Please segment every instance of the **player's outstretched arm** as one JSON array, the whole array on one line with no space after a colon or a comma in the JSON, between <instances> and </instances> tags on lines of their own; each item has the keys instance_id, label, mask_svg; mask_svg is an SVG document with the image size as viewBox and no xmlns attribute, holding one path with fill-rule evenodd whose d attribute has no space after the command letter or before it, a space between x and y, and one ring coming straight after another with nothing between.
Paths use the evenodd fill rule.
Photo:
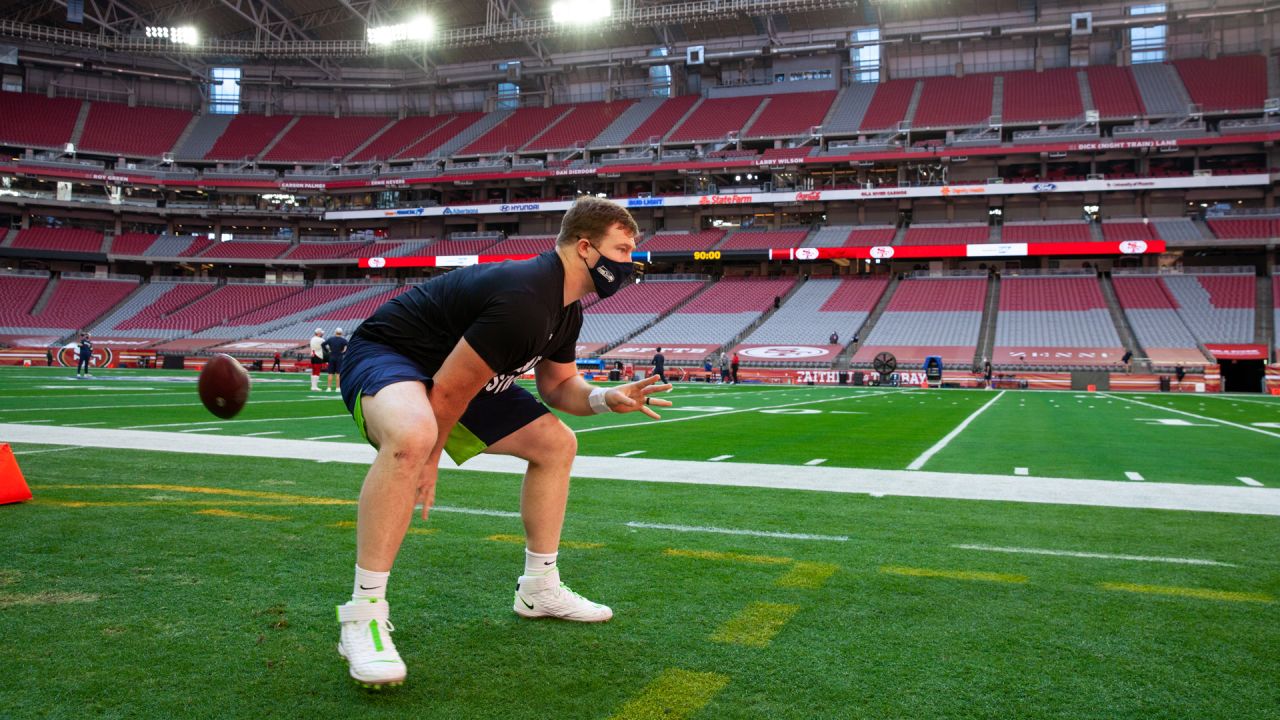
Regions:
<instances>
[{"instance_id":1,"label":"player's outstretched arm","mask_svg":"<svg viewBox=\"0 0 1280 720\"><path fill-rule=\"evenodd\" d=\"M658 376L651 376L639 381L607 389L587 383L578 372L575 363L558 363L550 360L539 363L535 371L539 393L547 404L566 413L585 416L605 412L625 413L639 411L655 419L661 418L652 407L668 407L673 404L668 400L653 395L671 391L672 385L668 384L658 385Z\"/></svg>"}]
</instances>

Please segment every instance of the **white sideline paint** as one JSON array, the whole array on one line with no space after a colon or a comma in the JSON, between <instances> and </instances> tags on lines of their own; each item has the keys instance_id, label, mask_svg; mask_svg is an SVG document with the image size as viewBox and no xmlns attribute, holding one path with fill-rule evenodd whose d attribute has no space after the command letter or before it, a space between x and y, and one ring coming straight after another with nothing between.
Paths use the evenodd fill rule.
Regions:
<instances>
[{"instance_id":1,"label":"white sideline paint","mask_svg":"<svg viewBox=\"0 0 1280 720\"><path fill-rule=\"evenodd\" d=\"M1236 479L1247 485L1255 487L1263 487L1262 483L1250 477L1241 476Z\"/></svg>"},{"instance_id":2,"label":"white sideline paint","mask_svg":"<svg viewBox=\"0 0 1280 720\"><path fill-rule=\"evenodd\" d=\"M1014 476L1029 476L1029 468L1023 467L1014 467Z\"/></svg>"},{"instance_id":3,"label":"white sideline paint","mask_svg":"<svg viewBox=\"0 0 1280 720\"><path fill-rule=\"evenodd\" d=\"M195 428L178 431L184 433L196 433L205 432L220 431L224 428L218 427L206 427L202 428Z\"/></svg>"},{"instance_id":4,"label":"white sideline paint","mask_svg":"<svg viewBox=\"0 0 1280 720\"><path fill-rule=\"evenodd\" d=\"M858 400L890 394L903 391L878 391L880 392L856 394L769 406L736 409L719 412L708 412L703 414L677 418L654 421L645 419L634 422L628 422L574 430L575 434L631 427L638 425L652 426L653 425L703 419L747 412L757 412L820 403L851 400Z\"/></svg>"},{"instance_id":5,"label":"white sideline paint","mask_svg":"<svg viewBox=\"0 0 1280 720\"><path fill-rule=\"evenodd\" d=\"M1234 564L1204 559L1113 554L1089 552L1010 547L1001 547L976 544L957 544L950 547L961 549L992 552L1100 559L1197 565L1232 567L1239 567Z\"/></svg>"},{"instance_id":6,"label":"white sideline paint","mask_svg":"<svg viewBox=\"0 0 1280 720\"><path fill-rule=\"evenodd\" d=\"M325 440L338 438L345 437L342 435L326 435L324 436L318 436L306 438L307 441L312 441Z\"/></svg>"},{"instance_id":7,"label":"white sideline paint","mask_svg":"<svg viewBox=\"0 0 1280 720\"><path fill-rule=\"evenodd\" d=\"M820 465L826 462L827 458L816 458L811 460L804 463L804 465L809 466L815 466Z\"/></svg>"},{"instance_id":8,"label":"white sideline paint","mask_svg":"<svg viewBox=\"0 0 1280 720\"><path fill-rule=\"evenodd\" d=\"M84 427L97 426L106 424L105 421L97 421L99 422L75 423L69 424L65 424L64 427Z\"/></svg>"},{"instance_id":9,"label":"white sideline paint","mask_svg":"<svg viewBox=\"0 0 1280 720\"><path fill-rule=\"evenodd\" d=\"M1140 473L1132 471L1126 471L1124 474L1129 480L1134 481L1145 481L1145 479Z\"/></svg>"},{"instance_id":10,"label":"white sideline paint","mask_svg":"<svg viewBox=\"0 0 1280 720\"><path fill-rule=\"evenodd\" d=\"M645 450L634 450L617 454L616 457L629 457L642 454L648 451Z\"/></svg>"},{"instance_id":11,"label":"white sideline paint","mask_svg":"<svg viewBox=\"0 0 1280 720\"><path fill-rule=\"evenodd\" d=\"M50 419L38 419L34 420L15 421L15 424L35 424L50 423L53 421Z\"/></svg>"},{"instance_id":12,"label":"white sideline paint","mask_svg":"<svg viewBox=\"0 0 1280 720\"><path fill-rule=\"evenodd\" d=\"M1216 418L1197 414L1155 404L1144 402L1134 399L1117 396L1106 395L1126 402L1148 407L1165 412L1180 414L1202 420L1262 434L1280 439L1280 434L1261 429Z\"/></svg>"},{"instance_id":13,"label":"white sideline paint","mask_svg":"<svg viewBox=\"0 0 1280 720\"><path fill-rule=\"evenodd\" d=\"M627 522L626 527L649 529L669 530L679 532L708 533L791 539L841 542L846 542L850 539L846 536L833 536L767 531L674 525L636 522Z\"/></svg>"},{"instance_id":14,"label":"white sideline paint","mask_svg":"<svg viewBox=\"0 0 1280 720\"><path fill-rule=\"evenodd\" d=\"M742 463L713 463L635 458L580 456L574 462L575 477L651 482L802 490L894 496L1213 512L1280 517L1280 489L1237 486L1080 479L979 474ZM377 454L373 448L360 442L329 442L189 434L179 440L170 432L0 424L0 442L46 445L73 445L110 449L335 462L368 466ZM462 470L523 475L527 464L513 457L482 455L470 460ZM441 460L441 469L457 468L447 457Z\"/></svg>"},{"instance_id":15,"label":"white sideline paint","mask_svg":"<svg viewBox=\"0 0 1280 720\"><path fill-rule=\"evenodd\" d=\"M937 443L922 454L907 466L907 470L919 470L938 452L943 449L956 437L975 419L1004 395L1006 391L1002 390L997 395L968 417Z\"/></svg>"}]
</instances>

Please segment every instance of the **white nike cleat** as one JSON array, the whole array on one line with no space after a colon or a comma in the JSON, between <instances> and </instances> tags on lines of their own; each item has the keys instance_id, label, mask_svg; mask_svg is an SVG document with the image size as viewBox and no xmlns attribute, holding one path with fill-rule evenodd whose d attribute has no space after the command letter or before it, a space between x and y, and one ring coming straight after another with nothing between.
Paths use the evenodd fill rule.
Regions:
<instances>
[{"instance_id":1,"label":"white nike cleat","mask_svg":"<svg viewBox=\"0 0 1280 720\"><path fill-rule=\"evenodd\" d=\"M602 622L610 620L613 614L609 607L589 601L560 582L558 572L540 576L521 576L518 580L513 607L517 614L527 618L549 617L580 622Z\"/></svg>"},{"instance_id":2,"label":"white nike cleat","mask_svg":"<svg viewBox=\"0 0 1280 720\"><path fill-rule=\"evenodd\" d=\"M389 606L385 601L374 598L362 598L337 606L337 616L341 626L341 636L337 647L339 654L348 660L350 676L363 687L374 689L402 685L408 672L395 647L391 637L394 628L389 619Z\"/></svg>"}]
</instances>

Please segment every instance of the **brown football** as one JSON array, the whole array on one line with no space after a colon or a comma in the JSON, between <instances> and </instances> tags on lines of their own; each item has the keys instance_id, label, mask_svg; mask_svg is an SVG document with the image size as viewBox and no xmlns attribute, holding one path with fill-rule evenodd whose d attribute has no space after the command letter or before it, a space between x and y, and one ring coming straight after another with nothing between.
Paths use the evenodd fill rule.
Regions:
<instances>
[{"instance_id":1,"label":"brown football","mask_svg":"<svg viewBox=\"0 0 1280 720\"><path fill-rule=\"evenodd\" d=\"M217 354L210 359L201 372L198 379L198 393L203 404L214 415L223 419L230 419L240 412L248 400L250 388L250 375L238 361L226 354Z\"/></svg>"}]
</instances>

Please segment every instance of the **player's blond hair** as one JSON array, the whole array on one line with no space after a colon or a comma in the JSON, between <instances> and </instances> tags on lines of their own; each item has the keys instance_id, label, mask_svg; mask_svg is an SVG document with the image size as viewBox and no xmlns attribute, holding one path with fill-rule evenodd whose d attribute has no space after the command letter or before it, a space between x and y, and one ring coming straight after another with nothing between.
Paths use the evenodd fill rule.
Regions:
<instances>
[{"instance_id":1,"label":"player's blond hair","mask_svg":"<svg viewBox=\"0 0 1280 720\"><path fill-rule=\"evenodd\" d=\"M633 238L639 234L638 225L627 209L616 203L606 199L588 195L578 198L563 217L561 229L557 239L557 246L573 245L579 238L586 238L594 242L599 241L612 226L619 225Z\"/></svg>"}]
</instances>

